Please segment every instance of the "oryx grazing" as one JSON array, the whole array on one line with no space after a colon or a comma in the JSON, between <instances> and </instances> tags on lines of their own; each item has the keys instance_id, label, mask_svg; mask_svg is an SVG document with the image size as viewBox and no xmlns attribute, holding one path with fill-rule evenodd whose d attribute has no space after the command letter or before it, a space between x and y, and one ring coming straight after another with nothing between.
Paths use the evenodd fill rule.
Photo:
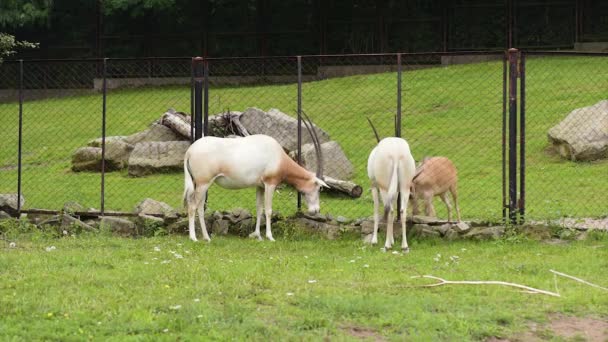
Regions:
<instances>
[{"instance_id":1,"label":"oryx grazing","mask_svg":"<svg viewBox=\"0 0 608 342\"><path fill-rule=\"evenodd\" d=\"M192 144L185 153L184 162L185 183L184 202L187 207L189 223L189 235L191 240L197 241L195 230L195 217L197 210L204 240L211 241L204 220L204 205L209 187L215 182L224 188L233 189L256 187L256 200L257 216L255 230L250 236L261 240L260 227L263 207L265 209L266 227L266 239L274 241L271 230L272 200L275 189L282 181L290 184L304 194L309 213L314 214L319 212L319 196L320 188L327 185L322 179L322 158L320 144L310 121L303 121L311 136L317 153L318 165L316 174L299 165L286 154L280 144L272 137L265 135L252 135L241 138L233 138L203 137Z\"/></svg>"},{"instance_id":2,"label":"oryx grazing","mask_svg":"<svg viewBox=\"0 0 608 342\"><path fill-rule=\"evenodd\" d=\"M371 241L372 245L377 243L377 235L379 223L379 197L381 197L384 205L384 209L387 225L385 248L390 249L394 243L393 228L393 204L397 199L397 194L401 195L400 200L401 202L400 211L402 231L402 248L403 252L408 252L409 248L406 236L406 210L410 193L410 189L416 171L416 167L414 159L411 154L408 143L404 139L395 137L388 137L379 141L376 147L370 153L367 166L368 176L371 182L371 187L374 204L374 229Z\"/></svg>"}]
</instances>

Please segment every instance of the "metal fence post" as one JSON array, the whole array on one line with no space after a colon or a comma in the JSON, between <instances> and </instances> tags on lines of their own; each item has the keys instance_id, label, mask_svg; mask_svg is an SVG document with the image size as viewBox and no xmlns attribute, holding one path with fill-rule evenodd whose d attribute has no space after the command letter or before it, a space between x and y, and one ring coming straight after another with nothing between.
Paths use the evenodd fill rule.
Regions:
<instances>
[{"instance_id":1,"label":"metal fence post","mask_svg":"<svg viewBox=\"0 0 608 342\"><path fill-rule=\"evenodd\" d=\"M526 130L525 101L525 95L526 91L525 86L525 67L526 61L524 52L521 52L520 56L519 65L520 89L520 140L520 187L519 210L519 224L523 224L525 220L525 184L526 154L525 150L526 144L526 139L525 134Z\"/></svg>"},{"instance_id":2,"label":"metal fence post","mask_svg":"<svg viewBox=\"0 0 608 342\"><path fill-rule=\"evenodd\" d=\"M203 135L203 122L202 107L203 99L202 101L203 93L203 79L204 75L203 66L203 61L204 61L202 57L196 57L193 59L194 81L194 134L193 141L200 139Z\"/></svg>"},{"instance_id":3,"label":"metal fence post","mask_svg":"<svg viewBox=\"0 0 608 342\"><path fill-rule=\"evenodd\" d=\"M517 69L518 49L509 49L509 132L509 219L511 224L517 224L517 83L518 71Z\"/></svg>"},{"instance_id":4,"label":"metal fence post","mask_svg":"<svg viewBox=\"0 0 608 342\"><path fill-rule=\"evenodd\" d=\"M24 97L23 93L24 89L24 71L23 60L19 60L20 69L19 82L19 102L18 137L18 167L17 202L17 214L20 218L21 213L22 175L22 158L23 118L23 101Z\"/></svg>"},{"instance_id":5,"label":"metal fence post","mask_svg":"<svg viewBox=\"0 0 608 342\"><path fill-rule=\"evenodd\" d=\"M209 65L208 60L204 60L203 67L204 65L204 70L203 74L204 78L204 104L203 102L204 108L204 115L203 122L204 120L203 130L204 136L207 136L209 132L208 133L209 102Z\"/></svg>"},{"instance_id":6,"label":"metal fence post","mask_svg":"<svg viewBox=\"0 0 608 342\"><path fill-rule=\"evenodd\" d=\"M107 58L103 58L103 69L102 98L102 127L101 164L101 179L100 208L101 216L105 215L104 214L105 206L105 162L106 140L106 116L107 106L106 108L107 100Z\"/></svg>"},{"instance_id":7,"label":"metal fence post","mask_svg":"<svg viewBox=\"0 0 608 342\"><path fill-rule=\"evenodd\" d=\"M302 108L302 69L301 56L297 56L297 161L298 165L301 165L301 162L302 132L301 128L302 122L301 112ZM301 211L301 206L302 198L301 194L298 190L297 195L297 211Z\"/></svg>"},{"instance_id":8,"label":"metal fence post","mask_svg":"<svg viewBox=\"0 0 608 342\"><path fill-rule=\"evenodd\" d=\"M509 206L507 198L507 177L506 168L507 170L506 161L506 149L507 121L507 96L508 70L507 66L508 62L508 54L506 51L503 57L503 90L502 113L502 213L503 223L507 223L508 210Z\"/></svg>"},{"instance_id":9,"label":"metal fence post","mask_svg":"<svg viewBox=\"0 0 608 342\"><path fill-rule=\"evenodd\" d=\"M397 55L397 110L395 124L395 137L401 137L401 130L402 108L402 56L400 52ZM399 192L397 199L397 221L401 221L401 193Z\"/></svg>"}]
</instances>

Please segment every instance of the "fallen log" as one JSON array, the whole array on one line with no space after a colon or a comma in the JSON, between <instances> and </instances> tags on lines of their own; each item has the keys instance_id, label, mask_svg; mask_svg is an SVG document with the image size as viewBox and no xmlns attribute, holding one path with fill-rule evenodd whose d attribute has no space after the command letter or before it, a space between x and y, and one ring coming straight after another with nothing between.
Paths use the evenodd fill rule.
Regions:
<instances>
[{"instance_id":1,"label":"fallen log","mask_svg":"<svg viewBox=\"0 0 608 342\"><path fill-rule=\"evenodd\" d=\"M160 123L170 128L175 132L183 136L188 139L192 139L191 126L189 118L181 113L169 110L161 117Z\"/></svg>"},{"instance_id":2,"label":"fallen log","mask_svg":"<svg viewBox=\"0 0 608 342\"><path fill-rule=\"evenodd\" d=\"M359 198L363 193L362 187L352 182L343 180L336 179L325 176L324 180L331 190L338 191L346 194L353 198Z\"/></svg>"}]
</instances>

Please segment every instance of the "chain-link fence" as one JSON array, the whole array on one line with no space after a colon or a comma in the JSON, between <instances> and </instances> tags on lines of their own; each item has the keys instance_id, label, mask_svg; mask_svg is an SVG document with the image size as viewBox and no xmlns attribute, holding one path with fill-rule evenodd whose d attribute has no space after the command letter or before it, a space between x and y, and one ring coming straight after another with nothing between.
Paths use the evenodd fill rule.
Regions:
<instances>
[{"instance_id":1,"label":"chain-link fence","mask_svg":"<svg viewBox=\"0 0 608 342\"><path fill-rule=\"evenodd\" d=\"M202 90L203 114L208 114L208 135L225 136L262 133L274 136L294 159L298 155L298 110L308 114L318 128L324 154L324 174L343 185L322 192L321 211L332 215L353 218L371 216L373 207L367 174L367 159L377 140L367 119L373 122L381 138L400 134L409 142L413 156L419 164L425 157L447 157L426 165L427 177L437 167L439 176L428 190L416 192L422 208L425 192L435 196L434 208L438 217L447 219L447 208L439 199L440 192L456 192L461 219L499 221L503 214L506 175L503 162L506 149L507 111L507 65L503 54L479 53L471 54L399 54L205 59L208 77ZM0 66L0 141L0 194L21 192L27 201L22 209L59 209L68 201L99 210L131 212L139 201L149 197L181 209L183 186L183 155L192 138L191 120L195 109L195 70L192 58L126 59L6 62ZM532 219L553 219L565 216L598 217L607 215L607 165L604 161L576 162L558 157L547 138L548 129L558 124L573 109L592 105L607 97L606 56L549 56L533 54L527 60L526 108L526 158L526 217ZM210 188L208 205L211 211L239 207L255 210L255 189L227 190L215 185ZM298 194L291 186L283 185L274 196L273 210L289 216L298 210ZM301 129L302 164L313 172L317 162L307 130ZM360 195L351 191L359 186L363 190Z\"/></svg>"}]
</instances>

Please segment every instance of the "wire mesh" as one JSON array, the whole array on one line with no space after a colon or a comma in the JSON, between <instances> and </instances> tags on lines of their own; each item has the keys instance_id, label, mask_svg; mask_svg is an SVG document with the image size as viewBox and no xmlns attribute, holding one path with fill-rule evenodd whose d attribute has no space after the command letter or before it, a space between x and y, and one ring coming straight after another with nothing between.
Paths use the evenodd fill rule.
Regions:
<instances>
[{"instance_id":1,"label":"wire mesh","mask_svg":"<svg viewBox=\"0 0 608 342\"><path fill-rule=\"evenodd\" d=\"M606 181L608 173L608 84L607 70L608 64L608 55L544 55L539 53L528 55L526 65L526 133L527 218L533 220L557 219L564 217L570 217L578 219L603 217L608 216L608 185Z\"/></svg>"},{"instance_id":2,"label":"wire mesh","mask_svg":"<svg viewBox=\"0 0 608 342\"><path fill-rule=\"evenodd\" d=\"M343 191L324 190L321 196L321 212L355 219L372 215L372 202L366 168L368 155L377 142L367 119L371 119L381 138L399 134L408 141L415 160L420 164L425 157L447 157L457 171L457 193L461 219L500 221L502 209L503 54L401 54L401 92L398 92L399 66L397 54L375 55L301 56L301 82L298 86L298 57L252 58L207 58L209 76L205 109L209 114L209 135L222 136L241 135L239 123L251 134L263 133L276 137L293 158L297 147L297 125L298 101L317 127L323 147L325 176L363 187L361 197L351 197ZM100 165L103 105L104 60L24 61L23 152L22 192L26 199L25 208L59 209L67 202L78 202L86 208L100 209L103 195L106 210L131 212L137 203L149 197L180 209L183 189L183 154L190 141L190 132L178 132L163 121L166 112L177 116L189 128L192 111L192 58L106 60L106 113L105 188L102 196ZM530 52L526 65L526 218L532 220L553 219L569 216L579 218L607 216L606 159L573 162L573 149L549 142L546 135L575 109L596 105L606 98L606 56L572 55L544 55ZM0 193L16 193L18 185L19 61L0 64L0 141ZM214 184L209 191L208 210L255 209L255 189L228 190ZM297 211L297 193L292 186L282 185L274 196L273 210L289 216ZM605 134L599 112L593 112L586 120L564 130L566 136L582 132L582 140L593 140L593 133ZM303 166L315 172L317 162L307 130L301 129ZM447 207L440 200L441 191L433 187L432 199L436 216L447 220ZM395 116L402 112L400 130L395 130ZM425 212L423 197L417 197L421 213Z\"/></svg>"}]
</instances>

